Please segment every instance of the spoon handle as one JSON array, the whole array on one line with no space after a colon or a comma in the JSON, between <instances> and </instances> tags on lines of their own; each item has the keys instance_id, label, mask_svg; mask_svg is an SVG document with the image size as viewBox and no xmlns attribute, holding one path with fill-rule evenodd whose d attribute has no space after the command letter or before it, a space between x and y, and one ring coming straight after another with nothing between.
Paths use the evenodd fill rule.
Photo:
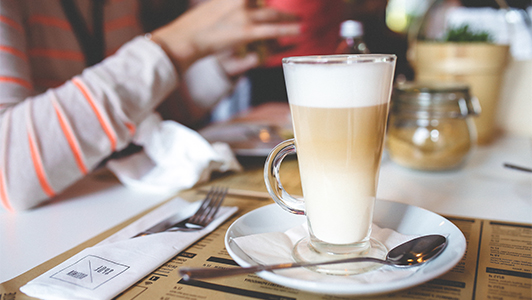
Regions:
<instances>
[{"instance_id":1,"label":"spoon handle","mask_svg":"<svg viewBox=\"0 0 532 300\"><path fill-rule=\"evenodd\" d=\"M183 278L184 280L197 279L211 278L236 275L259 272L260 271L270 271L278 269L284 269L302 267L308 267L320 265L361 262L371 262L390 265L394 264L388 261L370 257L353 257L345 259L310 263L287 263L271 265L259 265L248 267L219 269L211 268L180 268L179 273Z\"/></svg>"}]
</instances>

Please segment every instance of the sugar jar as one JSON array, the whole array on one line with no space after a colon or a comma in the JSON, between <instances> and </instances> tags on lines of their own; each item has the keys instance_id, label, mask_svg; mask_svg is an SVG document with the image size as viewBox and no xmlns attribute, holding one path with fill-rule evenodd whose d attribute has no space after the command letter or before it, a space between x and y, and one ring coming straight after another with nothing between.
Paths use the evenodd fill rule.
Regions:
<instances>
[{"instance_id":1,"label":"sugar jar","mask_svg":"<svg viewBox=\"0 0 532 300\"><path fill-rule=\"evenodd\" d=\"M468 85L462 83L446 82L406 82L395 87L392 96L386 144L390 159L400 165L418 170L435 171L457 168L462 164L476 143L476 130L472 117L479 114L480 108L476 99L470 96Z\"/></svg>"}]
</instances>

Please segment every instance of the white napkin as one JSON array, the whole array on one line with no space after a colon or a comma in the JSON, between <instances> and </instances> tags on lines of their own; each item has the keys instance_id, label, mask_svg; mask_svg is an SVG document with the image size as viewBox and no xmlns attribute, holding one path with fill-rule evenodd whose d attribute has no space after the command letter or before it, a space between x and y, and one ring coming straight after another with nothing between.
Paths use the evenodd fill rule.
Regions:
<instances>
[{"instance_id":1,"label":"white napkin","mask_svg":"<svg viewBox=\"0 0 532 300\"><path fill-rule=\"evenodd\" d=\"M244 236L232 239L246 254L259 264L279 264L293 261L291 256L291 252L295 244L302 238L308 235L308 230L306 224L302 224L285 232L274 232ZM273 271L280 275L296 279L324 283L337 283L354 284L377 283L387 282L410 276L418 270L420 266L405 268L397 268L384 265L380 268L366 273L348 276L341 276L327 275L302 268L279 270ZM389 249L391 249L404 242L416 237L402 234L388 228L382 229L373 223L371 237L381 242Z\"/></svg>"},{"instance_id":2,"label":"white napkin","mask_svg":"<svg viewBox=\"0 0 532 300\"><path fill-rule=\"evenodd\" d=\"M184 200L176 198L158 208L96 245L85 249L62 263L26 284L19 289L29 296L44 299L110 299L126 289L205 235L212 231L237 211L237 207L221 207L214 221L208 226L202 230L193 232L167 232L134 238L130 238L149 228L177 212L183 219L193 214L199 206L201 201L192 204Z\"/></svg>"},{"instance_id":3,"label":"white napkin","mask_svg":"<svg viewBox=\"0 0 532 300\"><path fill-rule=\"evenodd\" d=\"M148 192L166 194L170 195L191 187L200 182L207 181L213 171L227 172L231 170L238 171L242 169L228 145L224 143L209 144L200 134L174 121L162 121L158 114L152 114L138 126L134 142L138 145L143 145L143 151L137 153L121 159L111 160L107 163L107 167L111 170L124 185L130 188Z\"/></svg>"}]
</instances>

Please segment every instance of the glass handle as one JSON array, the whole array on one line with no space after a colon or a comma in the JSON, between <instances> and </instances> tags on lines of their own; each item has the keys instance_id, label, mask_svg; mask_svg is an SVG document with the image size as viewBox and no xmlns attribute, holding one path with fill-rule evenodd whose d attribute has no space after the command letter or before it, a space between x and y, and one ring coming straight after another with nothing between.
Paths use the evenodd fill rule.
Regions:
<instances>
[{"instance_id":1,"label":"glass handle","mask_svg":"<svg viewBox=\"0 0 532 300\"><path fill-rule=\"evenodd\" d=\"M471 102L473 109L473 115L475 116L479 116L481 113L481 108L480 103L477 97L473 97L471 98Z\"/></svg>"},{"instance_id":2,"label":"glass handle","mask_svg":"<svg viewBox=\"0 0 532 300\"><path fill-rule=\"evenodd\" d=\"M264 170L264 178L267 190L274 201L284 209L289 212L294 214L301 215L305 215L304 206L304 200L293 197L283 188L280 178L279 172L282 161L287 155L296 153L296 149L294 139L290 139L280 143L272 149L266 160Z\"/></svg>"}]
</instances>

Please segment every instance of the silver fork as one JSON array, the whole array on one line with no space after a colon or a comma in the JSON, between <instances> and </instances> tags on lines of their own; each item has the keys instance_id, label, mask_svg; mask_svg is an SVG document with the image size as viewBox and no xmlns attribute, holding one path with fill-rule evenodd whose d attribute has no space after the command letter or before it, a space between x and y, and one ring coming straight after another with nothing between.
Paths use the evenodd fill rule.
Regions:
<instances>
[{"instance_id":1,"label":"silver fork","mask_svg":"<svg viewBox=\"0 0 532 300\"><path fill-rule=\"evenodd\" d=\"M219 209L229 189L225 187L212 187L209 191L198 209L193 216L176 223L175 221L176 215L172 216L164 220L152 227L134 236L134 237L138 237L163 232L190 231L196 231L204 228L211 223Z\"/></svg>"}]
</instances>

